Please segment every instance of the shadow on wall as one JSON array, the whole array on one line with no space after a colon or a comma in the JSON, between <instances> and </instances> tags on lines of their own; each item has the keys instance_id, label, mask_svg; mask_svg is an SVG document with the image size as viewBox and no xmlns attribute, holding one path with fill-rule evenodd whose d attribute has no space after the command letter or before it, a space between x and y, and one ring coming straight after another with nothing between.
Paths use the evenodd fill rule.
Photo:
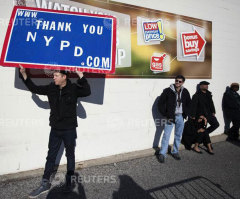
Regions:
<instances>
[{"instance_id":1,"label":"shadow on wall","mask_svg":"<svg viewBox=\"0 0 240 199\"><path fill-rule=\"evenodd\" d=\"M87 97L79 98L78 105L80 102L81 101L96 104L102 105L103 104L104 96L105 82L105 78L88 78L88 81L90 85L91 89L91 95ZM28 90L22 81L19 77L19 70L17 67L15 70L15 76L14 87L18 89L25 90L29 91ZM52 82L52 78L38 78L37 80L34 78L32 78L33 82L37 84L35 85L46 85ZM43 104L38 101L42 99L38 98L40 99L35 100L39 103L34 102L41 108L47 109L47 107L44 102ZM73 82L76 82L76 78L70 80ZM33 98L34 101L36 98ZM78 107L81 108L82 106ZM40 106L43 105L43 107Z\"/></svg>"},{"instance_id":2,"label":"shadow on wall","mask_svg":"<svg viewBox=\"0 0 240 199\"><path fill-rule=\"evenodd\" d=\"M164 129L164 124L165 116L164 118L158 110L158 106L159 96L155 99L153 106L152 107L152 114L154 121L156 129L154 138L153 143L153 147L156 151L156 155L159 151L159 148L158 148L160 140L160 138Z\"/></svg>"},{"instance_id":3,"label":"shadow on wall","mask_svg":"<svg viewBox=\"0 0 240 199\"><path fill-rule=\"evenodd\" d=\"M40 99L38 95L32 93L32 99L39 108L46 109L50 109L50 107L48 101L44 101ZM87 115L86 116L86 112L84 108L81 103L81 101L82 100L78 99L77 104L77 116L82 119L86 119Z\"/></svg>"}]
</instances>

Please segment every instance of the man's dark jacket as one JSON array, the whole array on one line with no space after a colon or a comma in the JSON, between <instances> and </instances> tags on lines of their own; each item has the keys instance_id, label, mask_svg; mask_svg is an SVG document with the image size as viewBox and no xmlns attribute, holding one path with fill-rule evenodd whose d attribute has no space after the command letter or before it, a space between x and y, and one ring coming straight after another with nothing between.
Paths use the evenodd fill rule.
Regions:
<instances>
[{"instance_id":1,"label":"man's dark jacket","mask_svg":"<svg viewBox=\"0 0 240 199\"><path fill-rule=\"evenodd\" d=\"M158 103L158 109L160 113L168 119L173 120L171 121L175 122L175 112L177 104L176 101L176 93L169 87L165 89L164 89L161 95L160 96ZM191 100L190 95L187 89L183 87L181 99L183 113L183 117L185 118L189 115L189 111Z\"/></svg>"},{"instance_id":2,"label":"man's dark jacket","mask_svg":"<svg viewBox=\"0 0 240 199\"><path fill-rule=\"evenodd\" d=\"M90 87L85 77L78 79L77 84L72 82L67 78L67 84L62 89L58 86L53 83L43 86L36 86L29 77L25 80L22 78L25 84L30 91L37 94L42 95L47 95L51 111L49 121L50 119L50 127L58 129L69 129L77 127L77 115L76 111L77 103L77 98L82 97L89 96L91 93Z\"/></svg>"},{"instance_id":3,"label":"man's dark jacket","mask_svg":"<svg viewBox=\"0 0 240 199\"><path fill-rule=\"evenodd\" d=\"M240 97L238 93L229 88L228 90L227 88L225 94L224 92L223 101L223 109L225 113L226 116L232 120L240 120Z\"/></svg>"},{"instance_id":4,"label":"man's dark jacket","mask_svg":"<svg viewBox=\"0 0 240 199\"><path fill-rule=\"evenodd\" d=\"M193 117L197 118L202 115L206 117L208 116L212 116L213 112L214 114L216 113L214 105L212 98L212 95L210 91L206 90L206 93L203 93L200 89L193 95L191 105L190 116Z\"/></svg>"}]
</instances>

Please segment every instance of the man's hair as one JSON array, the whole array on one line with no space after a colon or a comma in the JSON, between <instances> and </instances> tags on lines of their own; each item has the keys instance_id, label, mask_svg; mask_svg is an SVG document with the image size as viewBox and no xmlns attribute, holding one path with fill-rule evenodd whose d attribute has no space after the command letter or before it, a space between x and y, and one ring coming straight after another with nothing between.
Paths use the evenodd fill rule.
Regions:
<instances>
[{"instance_id":1,"label":"man's hair","mask_svg":"<svg viewBox=\"0 0 240 199\"><path fill-rule=\"evenodd\" d=\"M68 78L69 72L64 70L55 70L54 73L57 72L61 73L62 75L66 75L67 79Z\"/></svg>"},{"instance_id":2,"label":"man's hair","mask_svg":"<svg viewBox=\"0 0 240 199\"><path fill-rule=\"evenodd\" d=\"M239 88L239 84L237 83L233 83L230 85L230 89L231 87L232 89L235 88Z\"/></svg>"},{"instance_id":3,"label":"man's hair","mask_svg":"<svg viewBox=\"0 0 240 199\"><path fill-rule=\"evenodd\" d=\"M177 79L182 79L184 83L185 81L185 77L182 75L178 75L174 78Z\"/></svg>"}]
</instances>

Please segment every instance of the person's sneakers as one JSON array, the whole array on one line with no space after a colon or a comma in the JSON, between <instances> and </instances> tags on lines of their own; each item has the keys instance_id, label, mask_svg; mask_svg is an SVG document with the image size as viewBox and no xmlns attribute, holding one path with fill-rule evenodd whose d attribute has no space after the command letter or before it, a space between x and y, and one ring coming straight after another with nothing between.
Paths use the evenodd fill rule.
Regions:
<instances>
[{"instance_id":1,"label":"person's sneakers","mask_svg":"<svg viewBox=\"0 0 240 199\"><path fill-rule=\"evenodd\" d=\"M157 157L157 158L160 163L164 163L165 161L165 156L163 154L159 154Z\"/></svg>"},{"instance_id":2,"label":"person's sneakers","mask_svg":"<svg viewBox=\"0 0 240 199\"><path fill-rule=\"evenodd\" d=\"M51 186L50 182L48 182L50 181L46 179L42 179L42 181L40 187L33 191L29 194L29 198L35 198L44 193L48 192Z\"/></svg>"},{"instance_id":3,"label":"person's sneakers","mask_svg":"<svg viewBox=\"0 0 240 199\"><path fill-rule=\"evenodd\" d=\"M179 154L178 153L174 153L173 155L172 153L172 157L176 160L181 160L181 158Z\"/></svg>"}]
</instances>

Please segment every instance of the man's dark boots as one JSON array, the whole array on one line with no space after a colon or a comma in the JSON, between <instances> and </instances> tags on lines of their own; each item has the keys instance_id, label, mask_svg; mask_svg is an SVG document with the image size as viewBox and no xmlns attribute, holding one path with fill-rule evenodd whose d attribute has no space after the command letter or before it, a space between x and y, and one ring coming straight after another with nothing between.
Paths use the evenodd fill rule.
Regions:
<instances>
[{"instance_id":1,"label":"man's dark boots","mask_svg":"<svg viewBox=\"0 0 240 199\"><path fill-rule=\"evenodd\" d=\"M73 178L72 177L74 176L74 172L72 171L68 171L65 177L65 184L63 190L64 193L68 193L72 191L74 182L73 183Z\"/></svg>"}]
</instances>

